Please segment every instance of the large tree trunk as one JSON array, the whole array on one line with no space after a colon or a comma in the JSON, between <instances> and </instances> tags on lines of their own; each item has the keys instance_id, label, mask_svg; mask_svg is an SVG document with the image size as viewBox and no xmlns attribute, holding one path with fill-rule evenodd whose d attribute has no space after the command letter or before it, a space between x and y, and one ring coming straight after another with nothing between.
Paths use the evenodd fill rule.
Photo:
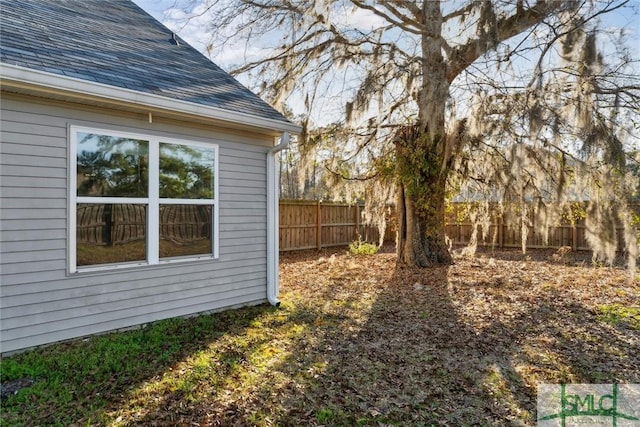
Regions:
<instances>
[{"instance_id":1,"label":"large tree trunk","mask_svg":"<svg viewBox=\"0 0 640 427\"><path fill-rule=\"evenodd\" d=\"M446 174L441 173L442 158L431 150L431 144L428 134L421 132L419 126L404 128L395 138L398 187L397 202L396 206L398 218L397 251L399 263L411 266L426 267L453 263L445 241L445 206Z\"/></svg>"},{"instance_id":2,"label":"large tree trunk","mask_svg":"<svg viewBox=\"0 0 640 427\"><path fill-rule=\"evenodd\" d=\"M399 190L397 207L398 211L398 262L404 265L426 267L437 265L445 265L453 263L445 241L444 218L444 198L434 194L431 205L426 209L418 207L415 198L407 193L402 185Z\"/></svg>"}]
</instances>

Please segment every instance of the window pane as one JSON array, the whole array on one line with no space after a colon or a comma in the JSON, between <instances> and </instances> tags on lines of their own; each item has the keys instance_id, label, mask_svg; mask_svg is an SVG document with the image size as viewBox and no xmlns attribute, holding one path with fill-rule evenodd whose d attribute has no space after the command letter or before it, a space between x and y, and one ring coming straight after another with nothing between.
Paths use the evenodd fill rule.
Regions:
<instances>
[{"instance_id":1,"label":"window pane","mask_svg":"<svg viewBox=\"0 0 640 427\"><path fill-rule=\"evenodd\" d=\"M76 235L76 250L77 256L76 265L81 266L123 262L142 261L146 260L146 231L147 217L145 205L129 204L77 204Z\"/></svg>"},{"instance_id":2,"label":"window pane","mask_svg":"<svg viewBox=\"0 0 640 427\"><path fill-rule=\"evenodd\" d=\"M159 193L161 198L204 199L214 199L214 172L215 152L213 148L165 143L160 143L159 178L160 184Z\"/></svg>"},{"instance_id":3,"label":"window pane","mask_svg":"<svg viewBox=\"0 0 640 427\"><path fill-rule=\"evenodd\" d=\"M131 139L98 134L78 132L77 137L77 196L148 197L148 141Z\"/></svg>"},{"instance_id":4,"label":"window pane","mask_svg":"<svg viewBox=\"0 0 640 427\"><path fill-rule=\"evenodd\" d=\"M161 258L194 255L212 254L212 205L160 205L160 240L159 245Z\"/></svg>"}]
</instances>

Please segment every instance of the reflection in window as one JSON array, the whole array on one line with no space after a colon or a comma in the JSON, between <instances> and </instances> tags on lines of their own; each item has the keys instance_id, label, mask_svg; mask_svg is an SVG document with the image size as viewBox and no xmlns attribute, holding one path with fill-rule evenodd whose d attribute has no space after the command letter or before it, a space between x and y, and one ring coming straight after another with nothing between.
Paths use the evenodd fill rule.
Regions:
<instances>
[{"instance_id":1,"label":"reflection in window","mask_svg":"<svg viewBox=\"0 0 640 427\"><path fill-rule=\"evenodd\" d=\"M170 205L160 205L160 215L159 219L160 233L159 249L161 258L194 255L210 254L212 250L212 205Z\"/></svg>"},{"instance_id":2,"label":"reflection in window","mask_svg":"<svg viewBox=\"0 0 640 427\"><path fill-rule=\"evenodd\" d=\"M153 265L159 264L161 259L165 260L178 257L217 258L217 230L212 229L217 220L216 182L217 145L179 140L164 141L159 137L137 134L85 128L71 126L73 136L70 142L76 162L70 169L77 184L71 190L71 217L77 219L70 234L71 242L69 272L88 271L95 265L98 270L119 267L111 264L132 265L138 263Z\"/></svg>"},{"instance_id":3,"label":"reflection in window","mask_svg":"<svg viewBox=\"0 0 640 427\"><path fill-rule=\"evenodd\" d=\"M78 203L76 211L76 265L80 266L123 262L144 261L146 257L146 206L134 204L88 204Z\"/></svg>"},{"instance_id":4,"label":"reflection in window","mask_svg":"<svg viewBox=\"0 0 640 427\"><path fill-rule=\"evenodd\" d=\"M215 152L212 148L190 145L160 143L159 148L160 155L159 164L159 174L160 186L159 193L161 198L200 199L214 199L214 174Z\"/></svg>"},{"instance_id":5,"label":"reflection in window","mask_svg":"<svg viewBox=\"0 0 640 427\"><path fill-rule=\"evenodd\" d=\"M97 134L80 132L77 135L77 196L146 197L148 193L148 141Z\"/></svg>"}]
</instances>

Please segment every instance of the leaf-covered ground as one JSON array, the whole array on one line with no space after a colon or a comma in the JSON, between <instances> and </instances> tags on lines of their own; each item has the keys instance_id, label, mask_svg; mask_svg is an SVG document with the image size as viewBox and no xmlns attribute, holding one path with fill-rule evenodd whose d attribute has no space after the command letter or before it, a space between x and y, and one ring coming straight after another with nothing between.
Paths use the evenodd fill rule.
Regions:
<instances>
[{"instance_id":1,"label":"leaf-covered ground","mask_svg":"<svg viewBox=\"0 0 640 427\"><path fill-rule=\"evenodd\" d=\"M484 252L472 259L458 258L454 266L431 269L396 269L394 253L355 257L337 249L319 254L315 251L283 255L281 262L281 308L254 307L213 315L206 323L186 321L170 330L190 336L162 363L144 357L154 351L139 349L139 357L152 371L137 366L120 373L114 366L110 382L93 394L101 399L81 399L83 393L73 378L59 380L77 396L66 403L42 402L27 389L8 401L2 415L9 425L195 425L228 426L265 425L403 425L495 426L535 425L536 387L538 383L640 383L640 285L621 268L594 267L571 252L558 261L550 251L535 251L526 256L516 252ZM47 408L47 418L40 418L39 405ZM82 386L92 379L80 378ZM86 410L72 412L78 405Z\"/></svg>"},{"instance_id":2,"label":"leaf-covered ground","mask_svg":"<svg viewBox=\"0 0 640 427\"><path fill-rule=\"evenodd\" d=\"M395 269L395 255L384 254L373 257L330 257L324 260L291 260L283 265L283 287L286 297L300 304L316 305L320 313L319 319L331 318L336 324L331 328L319 328L312 341L301 343L299 348L323 368L317 379L309 383L310 392L289 398L294 418L308 420L302 407L325 408L341 425L364 421L409 425L534 425L537 383L581 383L640 382L640 288L637 282L631 283L622 269L596 268L570 254L560 263L552 261L553 252L539 250L528 257L514 251L497 253L487 252L474 259L457 259L455 266L428 270ZM607 317L607 309L623 315Z\"/></svg>"}]
</instances>

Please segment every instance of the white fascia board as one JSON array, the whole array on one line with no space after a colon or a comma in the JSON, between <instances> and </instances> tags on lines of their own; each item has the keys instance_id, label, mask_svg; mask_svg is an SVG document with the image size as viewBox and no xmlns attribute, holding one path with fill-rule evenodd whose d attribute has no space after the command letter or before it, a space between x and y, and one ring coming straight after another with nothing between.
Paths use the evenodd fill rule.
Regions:
<instances>
[{"instance_id":1,"label":"white fascia board","mask_svg":"<svg viewBox=\"0 0 640 427\"><path fill-rule=\"evenodd\" d=\"M99 99L110 101L119 104L125 104L144 108L155 109L235 124L280 132L290 132L296 134L301 133L301 127L289 122L263 118L252 115L170 98L157 95L56 74L30 69L25 67L1 63L0 68L0 84L5 87L36 88L42 91L51 93L60 92L76 97L78 100Z\"/></svg>"}]
</instances>

